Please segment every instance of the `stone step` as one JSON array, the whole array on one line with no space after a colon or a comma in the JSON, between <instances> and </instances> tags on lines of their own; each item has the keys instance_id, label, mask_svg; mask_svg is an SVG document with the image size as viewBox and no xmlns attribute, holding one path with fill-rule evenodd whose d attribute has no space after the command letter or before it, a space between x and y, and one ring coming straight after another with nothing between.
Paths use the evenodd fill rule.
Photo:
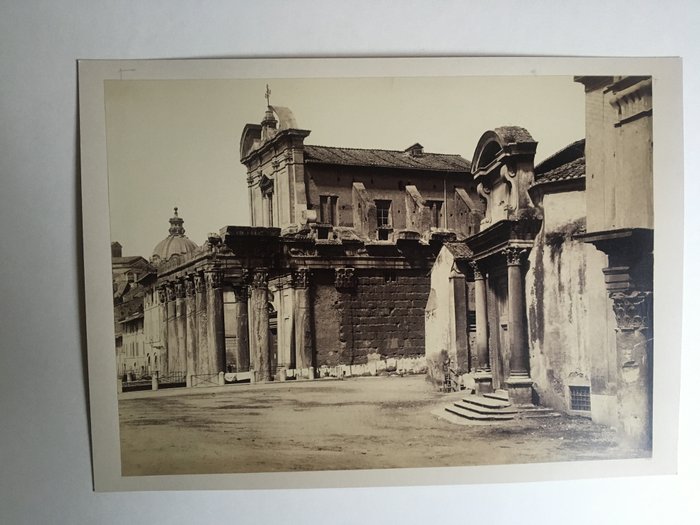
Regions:
<instances>
[{"instance_id":1,"label":"stone step","mask_svg":"<svg viewBox=\"0 0 700 525\"><path fill-rule=\"evenodd\" d=\"M479 395L470 395L463 398L464 402L473 404L481 407L488 408L507 408L512 406L510 402L497 399L490 398Z\"/></svg>"},{"instance_id":2,"label":"stone step","mask_svg":"<svg viewBox=\"0 0 700 525\"><path fill-rule=\"evenodd\" d=\"M537 418L556 417L560 417L561 414L548 407L540 406L532 404L526 405L519 405L518 409L522 418Z\"/></svg>"},{"instance_id":3,"label":"stone step","mask_svg":"<svg viewBox=\"0 0 700 525\"><path fill-rule=\"evenodd\" d=\"M485 398L491 399L510 402L509 395L508 397L508 392L504 390L496 390L495 392L491 393L486 393L482 394Z\"/></svg>"},{"instance_id":4,"label":"stone step","mask_svg":"<svg viewBox=\"0 0 700 525\"><path fill-rule=\"evenodd\" d=\"M461 417L467 419L475 421L508 421L514 419L514 415L509 413L505 414L494 413L482 414L469 409L464 408L456 404L446 407L445 410L450 413Z\"/></svg>"},{"instance_id":5,"label":"stone step","mask_svg":"<svg viewBox=\"0 0 700 525\"><path fill-rule=\"evenodd\" d=\"M493 414L500 415L510 415L514 416L518 414L517 409L507 407L497 408L485 407L477 405L467 402L468 403L460 402L454 402L453 405L465 410L469 410L478 414L485 415Z\"/></svg>"}]
</instances>

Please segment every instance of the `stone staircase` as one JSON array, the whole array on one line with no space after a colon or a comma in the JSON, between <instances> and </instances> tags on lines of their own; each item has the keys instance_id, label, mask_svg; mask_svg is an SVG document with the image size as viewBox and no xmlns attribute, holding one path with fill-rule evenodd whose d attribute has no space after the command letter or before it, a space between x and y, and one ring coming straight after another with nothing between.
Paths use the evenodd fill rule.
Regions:
<instances>
[{"instance_id":1,"label":"stone staircase","mask_svg":"<svg viewBox=\"0 0 700 525\"><path fill-rule=\"evenodd\" d=\"M507 421L519 418L544 418L557 417L561 415L550 408L533 405L513 405L509 399L506 391L499 390L493 393L475 394L467 394L460 400L444 408L449 413L471 421L488 422Z\"/></svg>"}]
</instances>

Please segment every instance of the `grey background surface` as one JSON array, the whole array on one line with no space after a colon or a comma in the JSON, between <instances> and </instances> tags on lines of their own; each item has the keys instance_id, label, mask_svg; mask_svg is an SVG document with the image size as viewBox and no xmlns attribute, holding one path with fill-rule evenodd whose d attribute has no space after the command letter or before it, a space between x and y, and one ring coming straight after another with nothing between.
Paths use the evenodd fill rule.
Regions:
<instances>
[{"instance_id":1,"label":"grey background surface","mask_svg":"<svg viewBox=\"0 0 700 525\"><path fill-rule=\"evenodd\" d=\"M699 196L697 137L700 130L700 109L696 95L700 90L699 6L691 2L526 2L390 1L354 2L297 0L290 2L38 2L0 1L0 436L0 523L205 523L218 521L242 523L468 522L575 523L606 522L630 523L693 522L698 518L696 487L700 481L694 377L700 361L691 332L684 335L678 476L495 485L270 491L96 494L92 492L81 314L82 295L79 186L77 166L77 58L167 58L259 56L529 55L577 55L684 56L686 240L684 322L692 328L698 313L698 214L694 205Z\"/></svg>"}]
</instances>

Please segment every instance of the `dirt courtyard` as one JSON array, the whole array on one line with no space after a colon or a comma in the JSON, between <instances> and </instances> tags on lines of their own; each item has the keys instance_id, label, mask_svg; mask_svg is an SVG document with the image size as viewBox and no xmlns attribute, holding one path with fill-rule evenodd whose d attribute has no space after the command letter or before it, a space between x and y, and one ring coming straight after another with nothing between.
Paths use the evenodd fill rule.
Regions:
<instances>
[{"instance_id":1,"label":"dirt courtyard","mask_svg":"<svg viewBox=\"0 0 700 525\"><path fill-rule=\"evenodd\" d=\"M581 418L522 419L494 424L457 424L439 416L444 406L461 397L459 393L441 394L427 384L424 376L399 376L232 386L190 390L179 389L121 394L119 403L122 464L124 476L148 475L223 473L453 466L643 457L649 453L626 448L619 444L614 430Z\"/></svg>"}]
</instances>

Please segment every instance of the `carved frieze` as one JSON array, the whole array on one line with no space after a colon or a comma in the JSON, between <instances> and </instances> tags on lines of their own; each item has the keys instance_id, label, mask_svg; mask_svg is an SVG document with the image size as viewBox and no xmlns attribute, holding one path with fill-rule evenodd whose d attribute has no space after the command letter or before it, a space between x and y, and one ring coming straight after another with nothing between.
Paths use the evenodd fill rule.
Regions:
<instances>
[{"instance_id":1,"label":"carved frieze","mask_svg":"<svg viewBox=\"0 0 700 525\"><path fill-rule=\"evenodd\" d=\"M299 268L294 271L292 276L293 278L293 288L306 288L309 286L310 278L310 270L306 268Z\"/></svg>"},{"instance_id":2,"label":"carved frieze","mask_svg":"<svg viewBox=\"0 0 700 525\"><path fill-rule=\"evenodd\" d=\"M617 291L610 294L610 296L613 301L613 309L619 329L624 331L631 330L641 330L649 327L651 308L652 292L628 291Z\"/></svg>"},{"instance_id":3,"label":"carved frieze","mask_svg":"<svg viewBox=\"0 0 700 525\"><path fill-rule=\"evenodd\" d=\"M340 290L345 289L351 289L355 287L357 283L356 282L355 269L350 267L346 268L335 268L335 287Z\"/></svg>"}]
</instances>

